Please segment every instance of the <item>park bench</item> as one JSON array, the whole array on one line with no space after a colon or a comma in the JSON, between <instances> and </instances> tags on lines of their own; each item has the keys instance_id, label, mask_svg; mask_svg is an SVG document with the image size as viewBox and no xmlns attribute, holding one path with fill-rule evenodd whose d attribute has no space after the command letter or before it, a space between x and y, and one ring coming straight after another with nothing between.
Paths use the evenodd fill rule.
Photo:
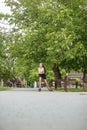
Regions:
<instances>
[{"instance_id":1,"label":"park bench","mask_svg":"<svg viewBox=\"0 0 87 130\"><path fill-rule=\"evenodd\" d=\"M83 87L84 87L83 78L83 73L67 73L67 74L64 79L64 88L66 92L67 90L68 85L69 87L70 81L75 81L75 85L77 89L78 86L78 82L77 78L80 78L80 86Z\"/></svg>"},{"instance_id":2,"label":"park bench","mask_svg":"<svg viewBox=\"0 0 87 130\"><path fill-rule=\"evenodd\" d=\"M83 79L83 73L68 73L67 76L69 78L79 78Z\"/></svg>"}]
</instances>

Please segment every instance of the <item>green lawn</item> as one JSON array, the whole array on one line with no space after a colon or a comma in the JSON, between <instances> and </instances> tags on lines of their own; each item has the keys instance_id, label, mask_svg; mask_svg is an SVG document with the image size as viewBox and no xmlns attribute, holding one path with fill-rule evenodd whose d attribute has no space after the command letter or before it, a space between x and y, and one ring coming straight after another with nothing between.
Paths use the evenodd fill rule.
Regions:
<instances>
[{"instance_id":1,"label":"green lawn","mask_svg":"<svg viewBox=\"0 0 87 130\"><path fill-rule=\"evenodd\" d=\"M9 90L12 88L6 87L1 87L0 85L0 91L4 91Z\"/></svg>"},{"instance_id":2,"label":"green lawn","mask_svg":"<svg viewBox=\"0 0 87 130\"><path fill-rule=\"evenodd\" d=\"M87 92L87 87L83 88L85 89L81 88L68 88L67 91L70 92ZM62 92L64 92L64 88L57 88L57 91Z\"/></svg>"},{"instance_id":3,"label":"green lawn","mask_svg":"<svg viewBox=\"0 0 87 130\"><path fill-rule=\"evenodd\" d=\"M67 89L69 93L70 92L87 92L87 87L83 88L85 89L81 88L69 88ZM1 87L0 85L0 91L4 91L11 90L13 88L7 87ZM57 90L55 91L64 92L64 88L57 88Z\"/></svg>"}]
</instances>

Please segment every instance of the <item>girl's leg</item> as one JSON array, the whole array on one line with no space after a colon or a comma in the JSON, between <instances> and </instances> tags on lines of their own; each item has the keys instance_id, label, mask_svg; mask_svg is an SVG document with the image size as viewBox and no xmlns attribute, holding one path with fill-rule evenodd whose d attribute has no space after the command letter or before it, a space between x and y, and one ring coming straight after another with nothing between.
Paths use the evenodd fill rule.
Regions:
<instances>
[{"instance_id":1,"label":"girl's leg","mask_svg":"<svg viewBox=\"0 0 87 130\"><path fill-rule=\"evenodd\" d=\"M39 77L39 89L41 92L41 83L42 79L43 78Z\"/></svg>"},{"instance_id":2,"label":"girl's leg","mask_svg":"<svg viewBox=\"0 0 87 130\"><path fill-rule=\"evenodd\" d=\"M48 83L46 79L45 78L45 83L47 88L48 88L49 91L52 91L52 89L50 88Z\"/></svg>"},{"instance_id":3,"label":"girl's leg","mask_svg":"<svg viewBox=\"0 0 87 130\"><path fill-rule=\"evenodd\" d=\"M45 78L45 83L47 88L49 88L49 86L47 80Z\"/></svg>"}]
</instances>

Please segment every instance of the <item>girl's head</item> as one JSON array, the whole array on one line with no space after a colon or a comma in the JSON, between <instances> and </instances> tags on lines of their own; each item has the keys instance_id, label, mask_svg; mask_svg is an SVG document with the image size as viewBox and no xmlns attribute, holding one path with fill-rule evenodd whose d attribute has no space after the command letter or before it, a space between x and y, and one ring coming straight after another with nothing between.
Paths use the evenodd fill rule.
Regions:
<instances>
[{"instance_id":1,"label":"girl's head","mask_svg":"<svg viewBox=\"0 0 87 130\"><path fill-rule=\"evenodd\" d=\"M44 66L42 62L41 64L40 62L39 67L43 67Z\"/></svg>"}]
</instances>

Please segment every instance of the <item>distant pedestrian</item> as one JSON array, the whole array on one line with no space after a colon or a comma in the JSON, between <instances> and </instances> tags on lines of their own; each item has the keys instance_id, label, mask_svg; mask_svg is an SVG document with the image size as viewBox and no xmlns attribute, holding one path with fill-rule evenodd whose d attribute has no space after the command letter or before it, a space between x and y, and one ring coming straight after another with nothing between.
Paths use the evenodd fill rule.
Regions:
<instances>
[{"instance_id":1,"label":"distant pedestrian","mask_svg":"<svg viewBox=\"0 0 87 130\"><path fill-rule=\"evenodd\" d=\"M50 92L51 91L53 90L50 88L46 79L46 70L45 66L41 63L40 62L38 69L39 81L39 91L41 91L41 87L42 79L44 79L46 86Z\"/></svg>"}]
</instances>

